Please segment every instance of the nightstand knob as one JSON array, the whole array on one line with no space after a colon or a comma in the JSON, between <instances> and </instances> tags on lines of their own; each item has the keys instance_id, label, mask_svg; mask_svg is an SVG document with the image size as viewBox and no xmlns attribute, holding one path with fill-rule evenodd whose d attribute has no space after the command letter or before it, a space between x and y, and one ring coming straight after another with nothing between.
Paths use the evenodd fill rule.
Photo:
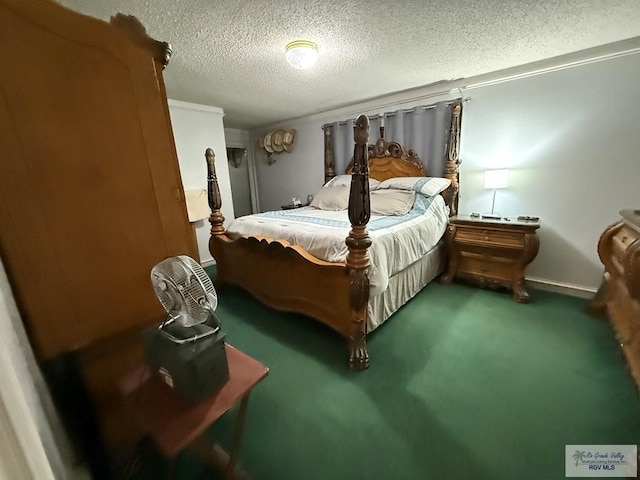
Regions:
<instances>
[{"instance_id":1,"label":"nightstand knob","mask_svg":"<svg viewBox=\"0 0 640 480\"><path fill-rule=\"evenodd\" d=\"M488 241L489 240L489 236L485 236L485 238L484 239Z\"/></svg>"}]
</instances>

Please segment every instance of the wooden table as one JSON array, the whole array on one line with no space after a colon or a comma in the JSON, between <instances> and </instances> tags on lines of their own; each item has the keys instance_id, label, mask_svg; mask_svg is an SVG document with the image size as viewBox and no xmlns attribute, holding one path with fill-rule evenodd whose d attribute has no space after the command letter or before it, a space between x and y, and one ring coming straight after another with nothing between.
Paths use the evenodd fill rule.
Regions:
<instances>
[{"instance_id":1,"label":"wooden table","mask_svg":"<svg viewBox=\"0 0 640 480\"><path fill-rule=\"evenodd\" d=\"M530 302L530 296L526 289L525 280L525 268L537 255L539 248L539 239L535 231L541 226L539 220L531 221L514 217L493 219L463 215L459 215L449 219L449 225L446 236L449 258L447 272L442 278L442 283L450 283L457 277L470 279L482 286L501 286L512 290L514 300L520 303Z\"/></svg>"},{"instance_id":2,"label":"wooden table","mask_svg":"<svg viewBox=\"0 0 640 480\"><path fill-rule=\"evenodd\" d=\"M143 429L152 439L159 449L167 458L174 460L181 451L188 447L206 462L225 470L225 479L244 478L244 474L234 475L234 470L240 446L246 415L250 391L268 374L269 368L230 345L225 344L229 369L229 380L216 394L195 405L190 405L181 400L172 389L154 376L150 376L143 366L125 378L121 385L123 392L136 395L134 415ZM241 400L231 451L228 455L220 446L208 442L202 435L212 424L235 405Z\"/></svg>"}]
</instances>

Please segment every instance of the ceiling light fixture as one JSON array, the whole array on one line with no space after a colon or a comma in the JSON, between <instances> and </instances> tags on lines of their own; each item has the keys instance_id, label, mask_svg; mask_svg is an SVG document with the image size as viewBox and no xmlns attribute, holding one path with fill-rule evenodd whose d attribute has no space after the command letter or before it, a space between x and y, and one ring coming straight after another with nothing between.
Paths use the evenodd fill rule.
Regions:
<instances>
[{"instance_id":1,"label":"ceiling light fixture","mask_svg":"<svg viewBox=\"0 0 640 480\"><path fill-rule=\"evenodd\" d=\"M318 49L316 44L310 41L302 40L296 40L286 45L286 54L285 54L287 62L296 69L307 69L312 67L317 62L319 55Z\"/></svg>"}]
</instances>

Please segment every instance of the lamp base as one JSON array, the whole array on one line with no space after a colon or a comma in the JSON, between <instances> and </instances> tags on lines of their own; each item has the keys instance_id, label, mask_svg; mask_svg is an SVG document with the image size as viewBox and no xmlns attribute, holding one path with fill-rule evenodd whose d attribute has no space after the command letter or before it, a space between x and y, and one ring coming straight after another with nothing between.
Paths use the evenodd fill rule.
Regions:
<instances>
[{"instance_id":1,"label":"lamp base","mask_svg":"<svg viewBox=\"0 0 640 480\"><path fill-rule=\"evenodd\" d=\"M493 219L498 220L502 218L502 216L498 214L483 214L480 216L484 219Z\"/></svg>"}]
</instances>

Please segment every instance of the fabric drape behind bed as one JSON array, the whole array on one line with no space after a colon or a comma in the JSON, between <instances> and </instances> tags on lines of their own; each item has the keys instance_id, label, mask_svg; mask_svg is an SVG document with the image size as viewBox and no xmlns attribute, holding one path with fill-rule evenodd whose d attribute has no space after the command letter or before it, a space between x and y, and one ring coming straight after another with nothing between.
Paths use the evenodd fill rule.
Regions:
<instances>
[{"instance_id":1,"label":"fabric drape behind bed","mask_svg":"<svg viewBox=\"0 0 640 480\"><path fill-rule=\"evenodd\" d=\"M354 119L350 119L346 121L334 122L330 124L333 128L333 133L335 169L336 175L344 173L353 156L354 144L353 135ZM370 127L370 132L369 143L372 143L379 138L379 129L382 115L377 115L369 117Z\"/></svg>"},{"instance_id":2,"label":"fabric drape behind bed","mask_svg":"<svg viewBox=\"0 0 640 480\"><path fill-rule=\"evenodd\" d=\"M431 106L420 106L407 110L400 110L390 113L385 113L385 140L398 142L406 148L415 150L425 166L430 176L443 176L446 162L446 150L451 121L452 106L450 102L441 102Z\"/></svg>"},{"instance_id":3,"label":"fabric drape behind bed","mask_svg":"<svg viewBox=\"0 0 640 480\"><path fill-rule=\"evenodd\" d=\"M384 139L389 142L394 141L399 143L407 149L414 149L425 166L430 176L443 176L446 160L446 150L451 122L452 102L448 101L431 105L419 106L409 109L403 109L369 117L370 125L370 143L374 143L379 138L380 125L384 121ZM335 173L340 174L344 172L353 155L353 126L354 118L346 121L334 122L324 126L331 126L333 130L333 148Z\"/></svg>"}]
</instances>

